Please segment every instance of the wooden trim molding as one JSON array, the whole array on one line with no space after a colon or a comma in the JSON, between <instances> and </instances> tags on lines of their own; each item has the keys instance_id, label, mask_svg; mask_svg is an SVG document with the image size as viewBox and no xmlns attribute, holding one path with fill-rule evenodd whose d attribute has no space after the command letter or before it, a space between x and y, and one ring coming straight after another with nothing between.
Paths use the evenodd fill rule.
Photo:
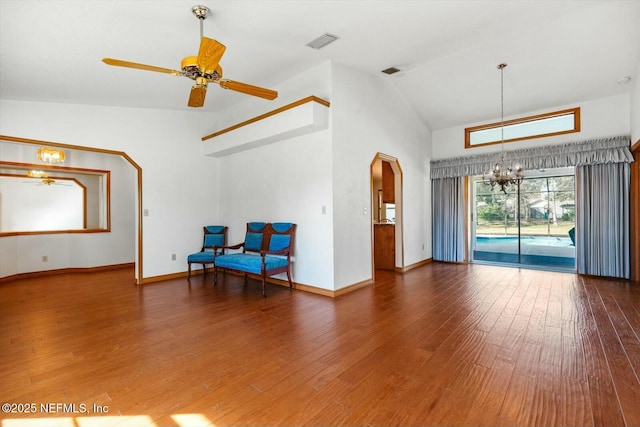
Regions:
<instances>
[{"instance_id":1,"label":"wooden trim molding","mask_svg":"<svg viewBox=\"0 0 640 427\"><path fill-rule=\"evenodd\" d=\"M579 106L574 108L531 116L518 118L504 121L504 123L500 122L487 124L465 128L465 149L498 144L502 142L501 140L482 143L471 144L471 133L489 129L495 129L504 126L505 128L511 125L536 121L566 115L573 114L574 120L573 129L567 130L527 136L515 138L505 139L505 143L551 136L561 135L571 133L580 132L581 127L580 110Z\"/></svg>"},{"instance_id":2,"label":"wooden trim molding","mask_svg":"<svg viewBox=\"0 0 640 427\"><path fill-rule=\"evenodd\" d=\"M635 161L630 164L631 175L630 190L630 279L640 283L640 139L633 144L631 150Z\"/></svg>"},{"instance_id":3,"label":"wooden trim molding","mask_svg":"<svg viewBox=\"0 0 640 427\"><path fill-rule=\"evenodd\" d=\"M433 262L433 258L429 258L401 268L396 266L395 271L398 273L403 273L416 268L421 267L428 264Z\"/></svg>"},{"instance_id":4,"label":"wooden trim molding","mask_svg":"<svg viewBox=\"0 0 640 427\"><path fill-rule=\"evenodd\" d=\"M329 102L315 96L310 96L284 106L266 113L247 120L209 135L202 137L202 142L237 129L283 112L309 102L316 102L327 107L331 106Z\"/></svg>"},{"instance_id":5,"label":"wooden trim molding","mask_svg":"<svg viewBox=\"0 0 640 427\"><path fill-rule=\"evenodd\" d=\"M82 268L66 268L33 272L23 273L0 278L0 284L22 279L28 279L45 276L75 273L82 273L82 274L123 269L128 269L132 268L135 272L135 263L123 263L119 264Z\"/></svg>"},{"instance_id":6,"label":"wooden trim molding","mask_svg":"<svg viewBox=\"0 0 640 427\"><path fill-rule=\"evenodd\" d=\"M356 290L361 288L366 287L375 283L375 280L371 279L368 279L339 289L335 291L327 291L332 293L328 296L336 297Z\"/></svg>"}]
</instances>

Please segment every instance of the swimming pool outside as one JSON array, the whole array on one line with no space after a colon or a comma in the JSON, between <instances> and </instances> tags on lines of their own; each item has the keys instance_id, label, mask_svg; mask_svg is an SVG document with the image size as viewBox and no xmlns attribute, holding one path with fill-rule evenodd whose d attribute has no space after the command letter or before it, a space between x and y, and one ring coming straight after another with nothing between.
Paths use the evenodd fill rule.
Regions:
<instances>
[{"instance_id":1,"label":"swimming pool outside","mask_svg":"<svg viewBox=\"0 0 640 427\"><path fill-rule=\"evenodd\" d=\"M517 236L485 236L476 236L475 245L473 252L473 260L493 263L515 265L545 267L560 271L575 271L575 247L569 237L545 236L521 236L519 246ZM520 249L520 256L517 255Z\"/></svg>"},{"instance_id":2,"label":"swimming pool outside","mask_svg":"<svg viewBox=\"0 0 640 427\"><path fill-rule=\"evenodd\" d=\"M520 236L521 244L528 245L552 246L563 247L573 247L571 239L568 237L546 236ZM518 244L518 236L476 236L476 243L483 244Z\"/></svg>"}]
</instances>

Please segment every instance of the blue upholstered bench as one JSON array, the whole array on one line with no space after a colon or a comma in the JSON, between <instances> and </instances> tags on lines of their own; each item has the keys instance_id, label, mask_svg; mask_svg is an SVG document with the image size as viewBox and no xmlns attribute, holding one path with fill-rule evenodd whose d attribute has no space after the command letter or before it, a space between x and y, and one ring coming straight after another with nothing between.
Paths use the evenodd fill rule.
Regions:
<instances>
[{"instance_id":1,"label":"blue upholstered bench","mask_svg":"<svg viewBox=\"0 0 640 427\"><path fill-rule=\"evenodd\" d=\"M211 225L203 227L204 235L202 248L199 252L188 255L187 259L188 265L188 280L191 276L191 264L202 264L205 277L207 272L206 265L214 263L214 246L222 246L226 245L226 236L228 227L219 225Z\"/></svg>"},{"instance_id":2,"label":"blue upholstered bench","mask_svg":"<svg viewBox=\"0 0 640 427\"><path fill-rule=\"evenodd\" d=\"M217 273L219 268L244 273L245 282L248 274L261 276L262 286L262 294L266 298L265 281L266 277L281 273L286 273L290 289L294 288L292 284L290 266L293 252L296 224L283 222L277 223L249 222L246 229L245 241L236 245L216 247L214 259L214 284L217 284ZM239 250L243 251L230 253L229 250ZM218 254L218 250L224 250L223 254Z\"/></svg>"}]
</instances>

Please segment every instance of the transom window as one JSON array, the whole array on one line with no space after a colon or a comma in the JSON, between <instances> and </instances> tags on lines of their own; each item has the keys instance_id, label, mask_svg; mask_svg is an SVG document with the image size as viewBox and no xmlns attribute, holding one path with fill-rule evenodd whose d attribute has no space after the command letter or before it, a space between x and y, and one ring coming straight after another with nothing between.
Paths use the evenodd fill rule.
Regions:
<instances>
[{"instance_id":1,"label":"transom window","mask_svg":"<svg viewBox=\"0 0 640 427\"><path fill-rule=\"evenodd\" d=\"M528 139L571 133L580 131L580 107L575 108L510 120L504 122L504 142L511 142ZM500 143L502 142L502 122L488 124L472 127L465 129L465 148L469 148Z\"/></svg>"}]
</instances>

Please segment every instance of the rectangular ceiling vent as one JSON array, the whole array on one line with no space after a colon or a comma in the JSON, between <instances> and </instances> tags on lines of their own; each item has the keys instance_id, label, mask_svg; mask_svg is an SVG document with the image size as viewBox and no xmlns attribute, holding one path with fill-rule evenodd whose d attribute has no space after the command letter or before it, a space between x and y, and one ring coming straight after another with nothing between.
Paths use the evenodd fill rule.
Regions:
<instances>
[{"instance_id":1,"label":"rectangular ceiling vent","mask_svg":"<svg viewBox=\"0 0 640 427\"><path fill-rule=\"evenodd\" d=\"M394 67L390 67L381 71L384 73L388 75L391 75L396 73L402 71L401 69Z\"/></svg>"},{"instance_id":2,"label":"rectangular ceiling vent","mask_svg":"<svg viewBox=\"0 0 640 427\"><path fill-rule=\"evenodd\" d=\"M337 40L340 37L327 33L325 33L325 34L306 44L306 46L308 46L314 49L320 49Z\"/></svg>"}]
</instances>

